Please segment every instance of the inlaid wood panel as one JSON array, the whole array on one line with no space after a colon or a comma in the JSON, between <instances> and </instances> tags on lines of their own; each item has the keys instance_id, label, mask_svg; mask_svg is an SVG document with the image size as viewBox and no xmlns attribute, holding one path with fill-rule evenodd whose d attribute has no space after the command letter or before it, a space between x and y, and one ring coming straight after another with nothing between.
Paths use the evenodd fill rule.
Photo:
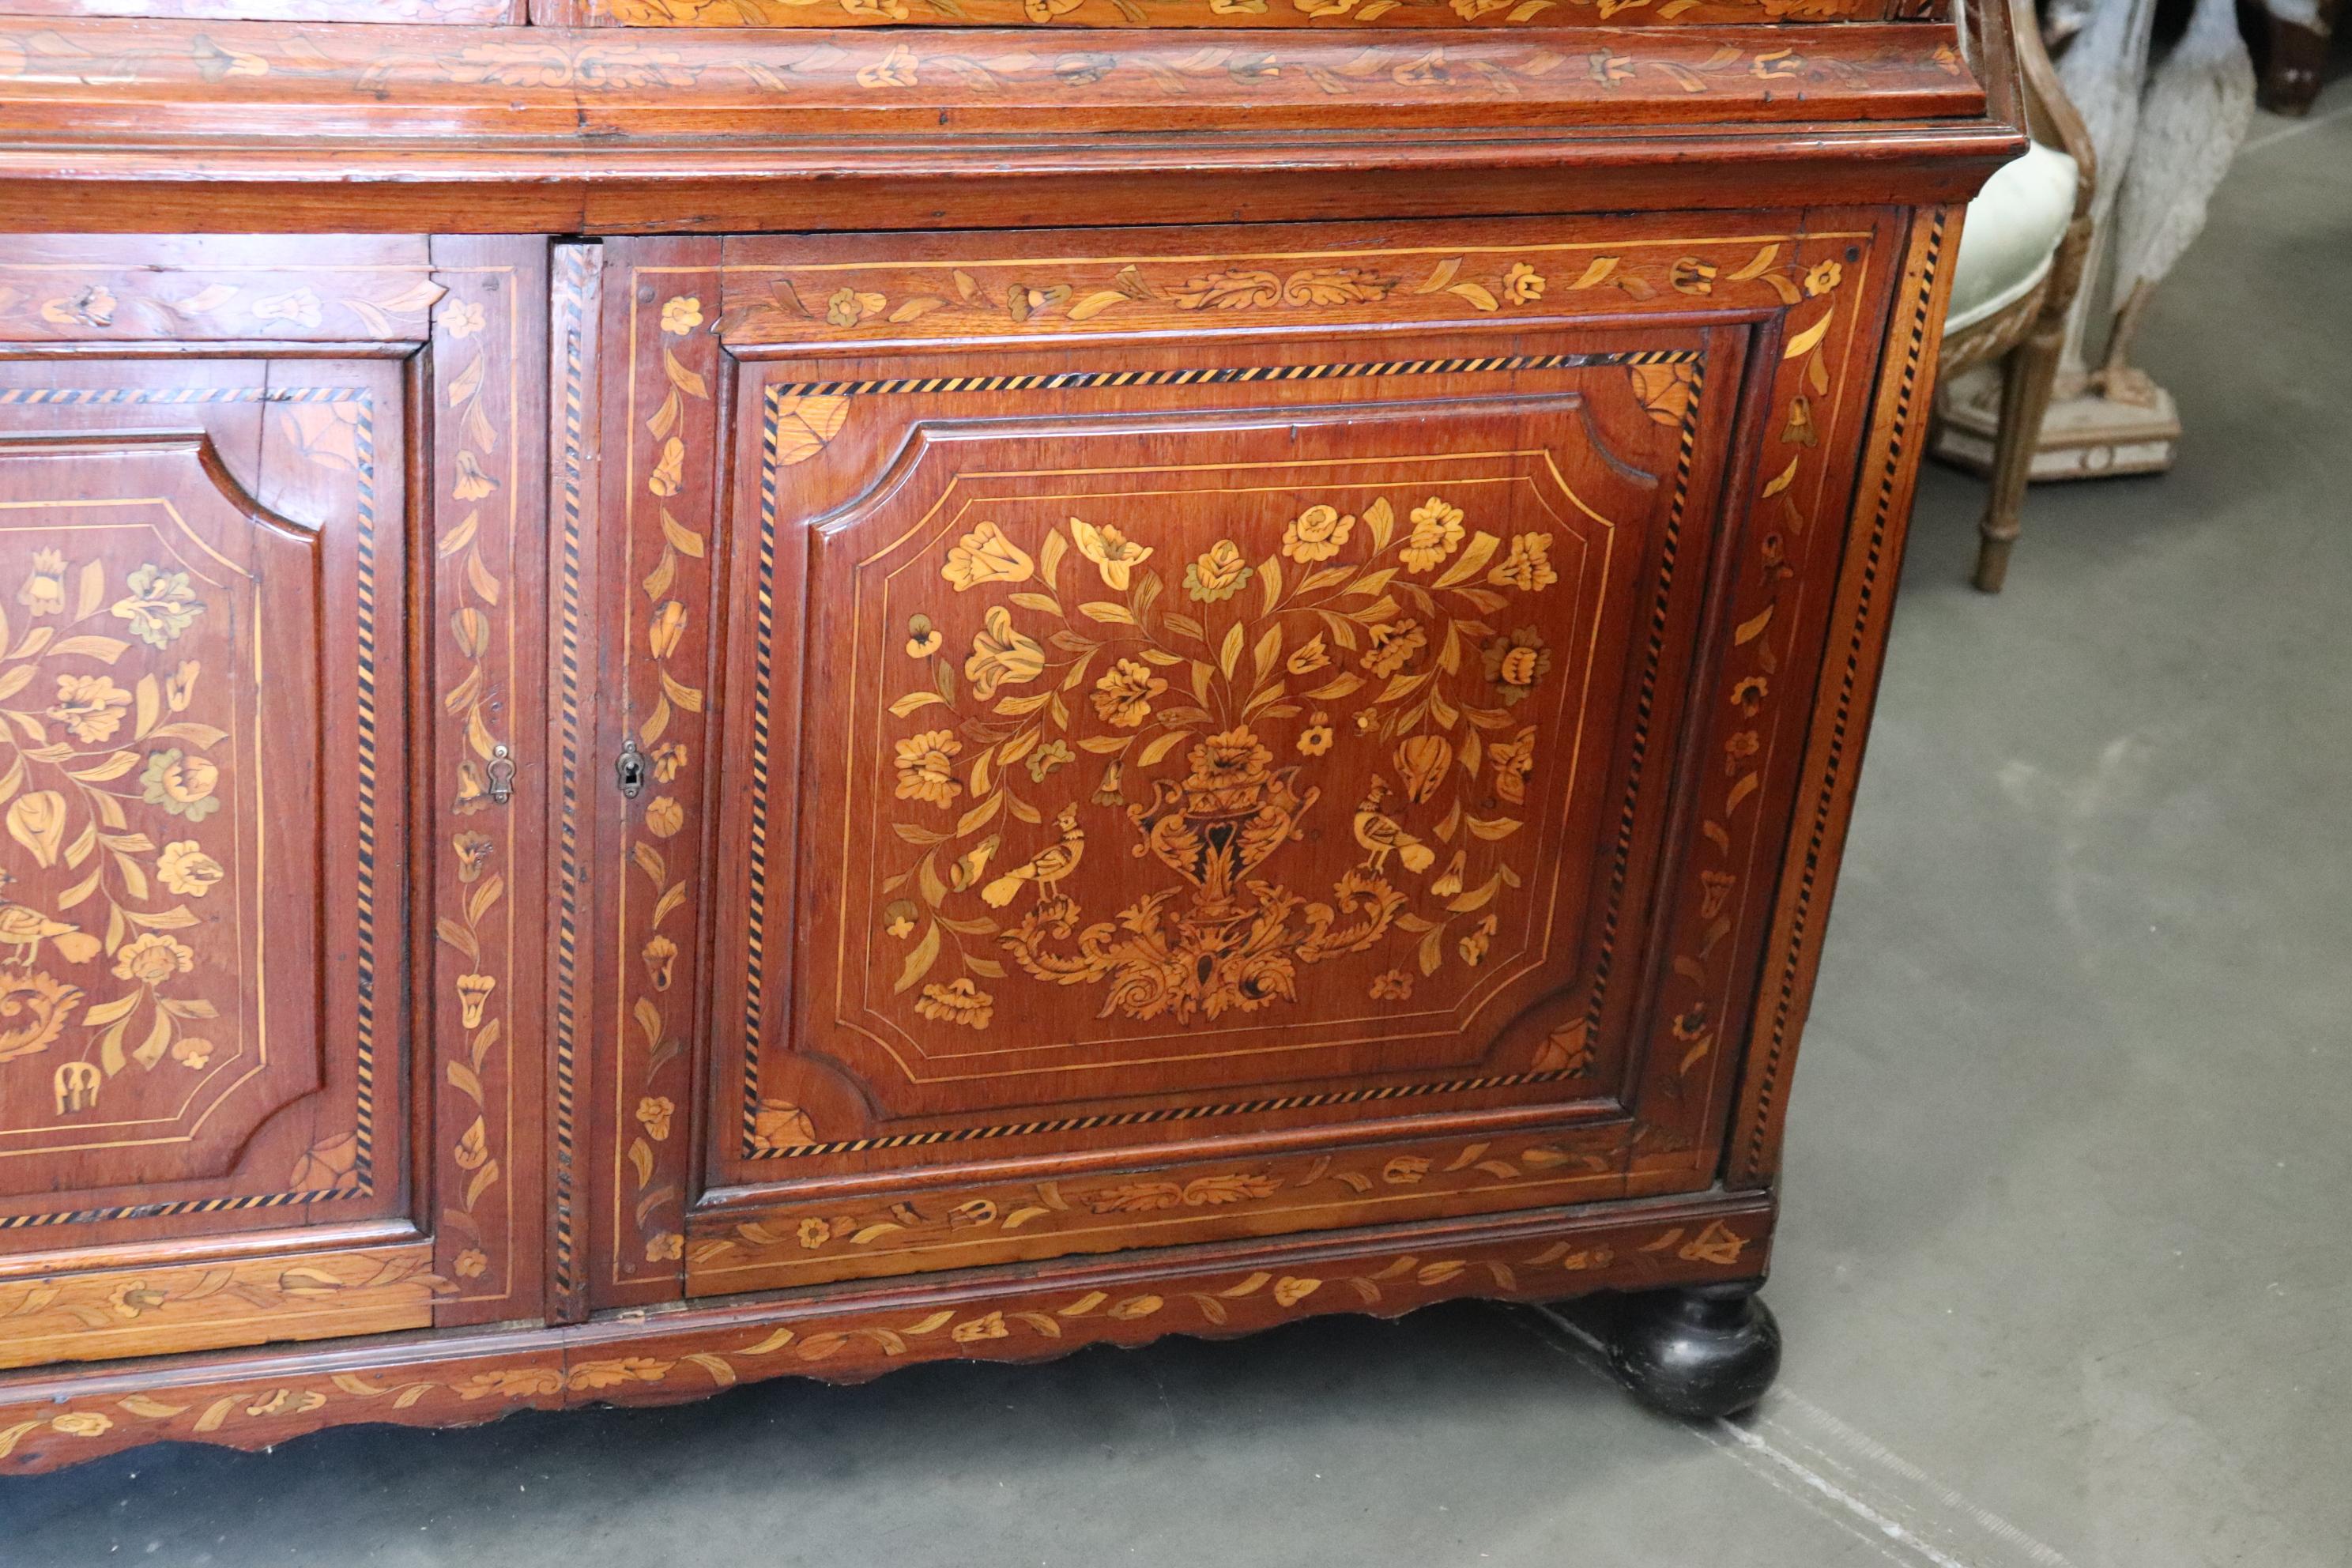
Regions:
<instances>
[{"instance_id":1,"label":"inlaid wood panel","mask_svg":"<svg viewBox=\"0 0 2352 1568\"><path fill-rule=\"evenodd\" d=\"M0 371L1 680L11 763L0 764L6 906L22 927L5 1016L24 1020L0 1066L0 1274L12 1330L68 1356L104 1356L536 1315L541 1300L540 855L544 623L541 618L545 247L530 241L33 241L12 252L4 331L27 345Z\"/></svg>"},{"instance_id":2,"label":"inlaid wood panel","mask_svg":"<svg viewBox=\"0 0 2352 1568\"><path fill-rule=\"evenodd\" d=\"M19 235L0 262L0 341L26 344L242 342L287 344L414 342L425 336L429 314L446 290L428 273L426 243L417 238L320 238L299 245L274 237L184 236L101 240L79 236Z\"/></svg>"},{"instance_id":3,"label":"inlaid wood panel","mask_svg":"<svg viewBox=\"0 0 2352 1568\"><path fill-rule=\"evenodd\" d=\"M1940 340L1937 325L1948 297L1961 214L1952 208L1928 206L1913 212L1904 231L1902 269L1881 352L1874 415L1851 502L1850 545L1839 565L1830 620L1831 642L1816 667L1818 686L1799 786L1790 798L1790 870L1777 889L1755 1003L1755 1024L1724 1161L1726 1184L1748 1189L1769 1185L1777 1173L1795 1048L1811 995L1827 915L1885 644L1916 473L1916 437L1934 382Z\"/></svg>"},{"instance_id":4,"label":"inlaid wood panel","mask_svg":"<svg viewBox=\"0 0 2352 1568\"><path fill-rule=\"evenodd\" d=\"M591 913L579 936L578 984L589 1007L581 1015L576 1108L555 1130L583 1151L574 1234L585 1252L584 1299L597 1305L625 1305L677 1295L687 1211L694 1196L695 1052L708 1003L699 924L711 913L707 836L713 792L722 787L710 745L713 626L726 583L713 567L723 369L718 339L708 329L719 311L718 242L692 239L607 244L595 268L597 400L593 477L576 462L584 442L568 443L559 544L584 612L559 627L558 666L585 672L579 691L567 697L595 761L580 773L574 827L584 864L576 884ZM585 391L586 359L560 366L567 413ZM566 331L587 330L585 293L566 298ZM569 258L585 290L584 258Z\"/></svg>"},{"instance_id":5,"label":"inlaid wood panel","mask_svg":"<svg viewBox=\"0 0 2352 1568\"><path fill-rule=\"evenodd\" d=\"M653 1300L684 1271L698 1292L1136 1244L1117 1224L1077 1223L1023 1179L1177 1194L1152 1224L1175 1238L1531 1202L1486 1175L1496 1132L1537 1127L1525 1181L1559 1191L1683 1190L1711 1178L1706 1139L1741 1037L1736 956L1780 846L1761 794L1789 787L1786 692L1827 601L1810 599L1851 474L1811 457L1864 415L1864 344L1889 286L1877 225L1828 214L1690 227L1493 225L1235 247L1151 234L1089 260L1081 236L992 254L979 242L656 241L607 245L606 344L627 344L630 414L604 418L632 470L603 493L633 513L625 667L647 783L602 859L638 925L608 921L624 997L604 1026L619 1068L595 1113L614 1130L598 1251ZM1364 1147L1342 1169L1248 1162L1319 1129ZM716 1093L701 1171L677 1110L699 1051ZM1381 1182L1392 1159L1429 1180Z\"/></svg>"},{"instance_id":6,"label":"inlaid wood panel","mask_svg":"<svg viewBox=\"0 0 2352 1568\"><path fill-rule=\"evenodd\" d=\"M1604 389L1572 362L1553 384L1525 372L1476 402L1440 379L1428 404L1374 384L1270 421L1220 386L1203 414L1146 416L1077 433L1014 419L1011 398L985 431L926 430L883 484L812 540L810 647L831 654L803 679L800 861L833 868L825 925L803 931L793 1039L898 1116L970 1112L995 1124L1013 1107L1412 1071L1520 1079L1583 1011L1559 997L1503 1061L1495 1037L1575 980L1592 915L1619 698L1645 560L1674 515L1675 440L1646 418L1620 367L1590 430L1579 426ZM825 1089L798 1092L763 1059L757 1100L831 1104ZM794 392L775 392L762 441L782 458ZM1697 342L1636 350L1694 370L1706 363ZM751 1107L751 1149L779 1142ZM1608 359L1600 344L1535 359ZM775 852L755 827L754 875ZM856 1142L863 1125L808 1143Z\"/></svg>"},{"instance_id":7,"label":"inlaid wood panel","mask_svg":"<svg viewBox=\"0 0 2352 1568\"><path fill-rule=\"evenodd\" d=\"M544 1125L546 980L553 924L546 900L545 797L552 773L547 724L546 349L549 320L547 246L532 239L436 237L432 242L433 284L439 289L426 355L433 435L429 594L421 616L429 663L409 701L428 712L432 746L419 790L430 814L420 883L430 889L433 978L425 1016L432 1050L433 1198L422 1219L436 1236L435 1270L456 1287L438 1305L438 1322L487 1321L536 1314L541 1308L549 1181Z\"/></svg>"},{"instance_id":8,"label":"inlaid wood panel","mask_svg":"<svg viewBox=\"0 0 2352 1568\"><path fill-rule=\"evenodd\" d=\"M961 1186L912 1190L883 1181L765 1205L751 1214L698 1215L688 1251L689 1289L702 1295L1183 1243L1224 1236L1262 1235L1600 1199L1622 1192L1622 1129L1600 1126L1349 1146L1336 1152L1286 1151L1157 1166L1085 1170L1024 1179L1002 1173Z\"/></svg>"},{"instance_id":9,"label":"inlaid wood panel","mask_svg":"<svg viewBox=\"0 0 2352 1568\"><path fill-rule=\"evenodd\" d=\"M404 395L397 367L382 362L18 363L0 372L9 603L5 861L16 1029L0 1079L0 1248L56 1247L60 1226L100 1223L105 1237L255 1225L278 1205L333 1205L339 1213L387 1213L404 1188L404 717L405 648L395 612L404 595Z\"/></svg>"},{"instance_id":10,"label":"inlaid wood panel","mask_svg":"<svg viewBox=\"0 0 2352 1568\"><path fill-rule=\"evenodd\" d=\"M431 1270L425 1247L409 1246L56 1275L0 1281L0 1367L160 1354L278 1341L295 1341L418 1329L430 1324L436 1300L452 1292Z\"/></svg>"}]
</instances>

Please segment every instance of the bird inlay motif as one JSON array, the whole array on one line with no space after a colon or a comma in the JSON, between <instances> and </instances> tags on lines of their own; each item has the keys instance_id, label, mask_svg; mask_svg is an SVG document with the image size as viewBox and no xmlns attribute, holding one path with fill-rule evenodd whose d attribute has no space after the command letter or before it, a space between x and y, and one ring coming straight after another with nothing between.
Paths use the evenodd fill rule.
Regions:
<instances>
[{"instance_id":1,"label":"bird inlay motif","mask_svg":"<svg viewBox=\"0 0 2352 1568\"><path fill-rule=\"evenodd\" d=\"M1555 711L1566 546L1547 528L1518 528L1415 486L1341 500L1302 496L1279 513L1191 534L1155 521L975 519L936 560L950 599L928 585L919 614L890 623L887 658L913 660L923 675L895 699L883 779L913 860L882 882L877 926L898 949L880 971L919 1018L942 1026L987 1030L1003 1011L993 987L1025 977L1060 986L1101 985L1100 1017L1189 1022L1298 1001L1305 971L1389 942L1398 949L1345 984L1375 1002L1411 994L1402 959L1427 976L1486 962L1503 900L1526 879L1515 859L1545 711ZM1116 910L1087 910L1088 893L1117 880L1104 863L1138 862L1154 873Z\"/></svg>"}]
</instances>

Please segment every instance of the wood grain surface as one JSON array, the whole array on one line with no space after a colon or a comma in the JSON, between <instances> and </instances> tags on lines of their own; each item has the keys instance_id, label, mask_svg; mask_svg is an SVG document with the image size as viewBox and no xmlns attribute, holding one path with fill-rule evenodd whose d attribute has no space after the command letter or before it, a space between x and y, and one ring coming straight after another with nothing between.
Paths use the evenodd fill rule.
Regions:
<instances>
[{"instance_id":1,"label":"wood grain surface","mask_svg":"<svg viewBox=\"0 0 2352 1568\"><path fill-rule=\"evenodd\" d=\"M748 1380L1255 1330L1308 1313L1761 1280L1781 1126L1870 710L1962 203L2021 143L2003 8L1977 4L1967 33L1933 0L432 0L362 8L331 0L28 0L0 33L0 1472L44 1468L159 1438L257 1447L346 1421L461 1425L521 1407L689 1399Z\"/></svg>"}]
</instances>

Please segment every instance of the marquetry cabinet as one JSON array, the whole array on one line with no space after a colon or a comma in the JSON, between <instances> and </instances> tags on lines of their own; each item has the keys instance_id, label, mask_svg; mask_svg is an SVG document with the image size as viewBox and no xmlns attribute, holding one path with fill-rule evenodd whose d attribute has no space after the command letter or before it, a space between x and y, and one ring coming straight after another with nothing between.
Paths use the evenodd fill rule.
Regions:
<instances>
[{"instance_id":1,"label":"marquetry cabinet","mask_svg":"<svg viewBox=\"0 0 2352 1568\"><path fill-rule=\"evenodd\" d=\"M1966 30L1935 5L1116 5L799 6L235 4L102 20L63 0L15 0L0 47L0 1470L38 1468L162 1437L257 1446L340 1421L475 1422L520 1406L680 1398L782 1373L854 1377L929 1357L1034 1355L1448 1299L1627 1293L1616 1359L1637 1391L1692 1414L1752 1403L1778 1354L1761 1304L1781 1121L1884 637L1960 201L2018 142L2000 19Z\"/></svg>"}]
</instances>

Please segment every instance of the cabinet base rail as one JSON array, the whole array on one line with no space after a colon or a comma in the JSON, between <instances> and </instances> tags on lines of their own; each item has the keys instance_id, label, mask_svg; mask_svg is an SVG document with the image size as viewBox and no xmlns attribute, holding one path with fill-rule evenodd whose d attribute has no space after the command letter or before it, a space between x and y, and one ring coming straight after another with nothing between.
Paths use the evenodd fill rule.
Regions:
<instances>
[{"instance_id":1,"label":"cabinet base rail","mask_svg":"<svg viewBox=\"0 0 2352 1568\"><path fill-rule=\"evenodd\" d=\"M1776 1204L1769 1193L1715 1194L1701 1199L1528 1212L1473 1221L1440 1221L1270 1242L1223 1243L1150 1255L804 1290L719 1306L626 1311L576 1326L390 1335L324 1348L312 1344L0 1377L0 1475L39 1472L149 1442L183 1439L254 1450L331 1426L374 1421L428 1426L480 1424L520 1409L682 1403L743 1383L792 1374L855 1383L906 1364L950 1359L1039 1361L1098 1342L1136 1346L1171 1333L1228 1337L1329 1311L1391 1317L1451 1298L1553 1300L1601 1291L1752 1283L1762 1278Z\"/></svg>"}]
</instances>

